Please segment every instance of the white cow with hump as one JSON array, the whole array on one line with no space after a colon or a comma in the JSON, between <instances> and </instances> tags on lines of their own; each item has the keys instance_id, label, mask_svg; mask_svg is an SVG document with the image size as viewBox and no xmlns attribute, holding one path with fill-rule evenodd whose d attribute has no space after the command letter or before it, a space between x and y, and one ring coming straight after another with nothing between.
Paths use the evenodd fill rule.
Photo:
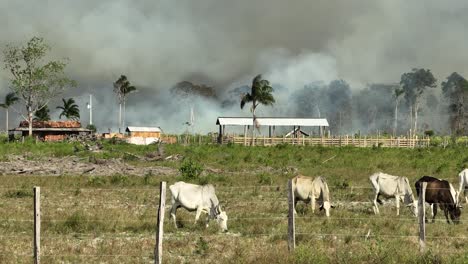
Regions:
<instances>
[{"instance_id":1,"label":"white cow with hump","mask_svg":"<svg viewBox=\"0 0 468 264\"><path fill-rule=\"evenodd\" d=\"M459 188L456 199L457 203L460 202L460 196L461 196L463 192L464 197L465 195L465 200L467 204L468 202L467 190L468 186L468 169L465 169L459 173Z\"/></svg>"},{"instance_id":2,"label":"white cow with hump","mask_svg":"<svg viewBox=\"0 0 468 264\"><path fill-rule=\"evenodd\" d=\"M411 207L413 215L417 216L418 213L417 202L414 198L410 184L407 177L395 176L387 174L380 172L370 175L369 180L371 181L375 194L373 201L373 208L375 214L379 214L378 203L382 204L379 198L380 194L385 197L390 198L394 197L396 201L397 215L399 215L400 199L406 206Z\"/></svg>"},{"instance_id":3,"label":"white cow with hump","mask_svg":"<svg viewBox=\"0 0 468 264\"><path fill-rule=\"evenodd\" d=\"M172 203L171 216L177 229L176 218L176 212L179 207L182 207L189 211L196 211L195 222L197 222L202 212L208 213L206 224L207 228L210 219L216 219L220 227L223 231L227 232L227 222L228 218L226 212L222 211L222 210L215 192L213 185L209 184L203 186L182 182L177 182L169 187L172 195Z\"/></svg>"},{"instance_id":4,"label":"white cow with hump","mask_svg":"<svg viewBox=\"0 0 468 264\"><path fill-rule=\"evenodd\" d=\"M330 215L330 208L332 208L330 201L330 195L327 183L322 177L316 177L314 180L310 177L299 175L292 179L292 186L294 194L294 200L295 206L298 201L310 202L312 211L313 213L315 210L315 203L317 199L319 203L320 210L325 209L326 216L329 217Z\"/></svg>"}]
</instances>

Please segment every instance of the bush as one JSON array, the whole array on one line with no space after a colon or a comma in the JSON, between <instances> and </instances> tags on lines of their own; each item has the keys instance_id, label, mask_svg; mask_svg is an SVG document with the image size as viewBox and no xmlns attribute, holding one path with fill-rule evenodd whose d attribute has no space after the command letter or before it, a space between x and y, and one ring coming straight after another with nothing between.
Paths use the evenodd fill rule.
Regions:
<instances>
[{"instance_id":1,"label":"bush","mask_svg":"<svg viewBox=\"0 0 468 264\"><path fill-rule=\"evenodd\" d=\"M123 185L127 183L128 183L129 180L127 176L119 174L116 174L111 177L110 181L112 185Z\"/></svg>"},{"instance_id":2,"label":"bush","mask_svg":"<svg viewBox=\"0 0 468 264\"><path fill-rule=\"evenodd\" d=\"M96 133L97 129L95 125L89 124L86 126L86 129L88 129L92 131L94 133Z\"/></svg>"},{"instance_id":3,"label":"bush","mask_svg":"<svg viewBox=\"0 0 468 264\"><path fill-rule=\"evenodd\" d=\"M90 186L98 187L102 186L106 184L106 179L104 177L100 177L92 176L90 177L89 177L87 181L87 185Z\"/></svg>"},{"instance_id":4,"label":"bush","mask_svg":"<svg viewBox=\"0 0 468 264\"><path fill-rule=\"evenodd\" d=\"M190 180L197 180L200 176L203 170L203 169L202 165L190 159L184 161L179 169L180 172L183 179Z\"/></svg>"},{"instance_id":5,"label":"bush","mask_svg":"<svg viewBox=\"0 0 468 264\"><path fill-rule=\"evenodd\" d=\"M273 179L271 175L264 173L262 173L258 175L259 180L258 183L262 185L272 185L273 183Z\"/></svg>"},{"instance_id":6,"label":"bush","mask_svg":"<svg viewBox=\"0 0 468 264\"><path fill-rule=\"evenodd\" d=\"M32 191L23 190L11 191L11 190L6 192L5 197L10 198L20 198L33 197L33 195Z\"/></svg>"}]
</instances>

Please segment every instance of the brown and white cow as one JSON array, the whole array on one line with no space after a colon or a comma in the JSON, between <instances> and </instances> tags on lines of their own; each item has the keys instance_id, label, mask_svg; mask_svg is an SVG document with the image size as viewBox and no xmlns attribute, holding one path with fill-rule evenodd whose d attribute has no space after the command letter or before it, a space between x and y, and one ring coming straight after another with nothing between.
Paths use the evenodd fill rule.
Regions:
<instances>
[{"instance_id":1,"label":"brown and white cow","mask_svg":"<svg viewBox=\"0 0 468 264\"><path fill-rule=\"evenodd\" d=\"M448 224L450 223L448 215L455 224L459 223L461 214L460 207L457 202L457 195L452 185L447 181L428 176L424 176L415 183L416 190L419 198L420 192L420 187L423 182L427 182L427 186L425 196L425 201L431 205L433 211L432 214L432 222L434 222L437 214L437 205L443 210Z\"/></svg>"},{"instance_id":2,"label":"brown and white cow","mask_svg":"<svg viewBox=\"0 0 468 264\"><path fill-rule=\"evenodd\" d=\"M327 183L326 182L323 177L316 177L314 180L313 178L299 175L292 179L292 186L294 194L294 200L295 206L298 201L303 201L307 203L311 202L311 208L313 213L315 210L315 205L316 199L319 203L320 209L321 210L325 209L326 216L329 217L330 215L330 208L334 208L333 207L330 202L330 195Z\"/></svg>"}]
</instances>

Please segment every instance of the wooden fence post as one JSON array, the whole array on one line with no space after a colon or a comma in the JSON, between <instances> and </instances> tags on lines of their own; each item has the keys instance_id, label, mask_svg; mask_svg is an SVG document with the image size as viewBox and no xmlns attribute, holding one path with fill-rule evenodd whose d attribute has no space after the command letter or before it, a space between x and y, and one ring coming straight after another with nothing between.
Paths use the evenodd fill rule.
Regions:
<instances>
[{"instance_id":1,"label":"wooden fence post","mask_svg":"<svg viewBox=\"0 0 468 264\"><path fill-rule=\"evenodd\" d=\"M292 186L292 180L291 178L288 182L288 203L289 207L288 216L288 248L291 253L295 248L295 209L294 198L294 194Z\"/></svg>"},{"instance_id":2,"label":"wooden fence post","mask_svg":"<svg viewBox=\"0 0 468 264\"><path fill-rule=\"evenodd\" d=\"M36 264L40 264L40 228L41 224L40 215L41 217L40 210L40 187L35 187L33 188L34 196L34 263Z\"/></svg>"},{"instance_id":3,"label":"wooden fence post","mask_svg":"<svg viewBox=\"0 0 468 264\"><path fill-rule=\"evenodd\" d=\"M162 252L163 232L164 214L165 210L166 190L166 182L162 181L161 183L160 181L160 195L158 212L157 227L156 239L155 256L155 264L161 264L162 262Z\"/></svg>"},{"instance_id":4,"label":"wooden fence post","mask_svg":"<svg viewBox=\"0 0 468 264\"><path fill-rule=\"evenodd\" d=\"M422 253L424 252L426 247L425 238L425 194L427 186L427 182L423 182L421 186L420 187L420 193L418 202L418 206L419 226L419 238L420 252Z\"/></svg>"}]
</instances>

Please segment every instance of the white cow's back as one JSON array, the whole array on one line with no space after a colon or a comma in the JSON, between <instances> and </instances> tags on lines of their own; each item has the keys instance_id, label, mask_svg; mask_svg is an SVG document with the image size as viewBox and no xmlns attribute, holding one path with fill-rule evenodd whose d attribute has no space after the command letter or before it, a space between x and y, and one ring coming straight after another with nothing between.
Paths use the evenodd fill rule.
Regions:
<instances>
[{"instance_id":1,"label":"white cow's back","mask_svg":"<svg viewBox=\"0 0 468 264\"><path fill-rule=\"evenodd\" d=\"M210 208L212 200L217 206L218 202L216 198L215 200L214 187L211 185L206 185L202 186L183 182L177 182L169 187L169 188L174 199L183 207L189 210L195 210L199 207L206 208Z\"/></svg>"},{"instance_id":2,"label":"white cow's back","mask_svg":"<svg viewBox=\"0 0 468 264\"><path fill-rule=\"evenodd\" d=\"M369 177L373 185L378 184L378 186L373 186L375 187L373 188L378 187L379 193L383 195L388 197L392 197L396 194L403 194L403 190L401 190L402 182L401 183L402 180L404 184L404 180L403 177L396 176L387 174L381 172L373 174Z\"/></svg>"}]
</instances>

